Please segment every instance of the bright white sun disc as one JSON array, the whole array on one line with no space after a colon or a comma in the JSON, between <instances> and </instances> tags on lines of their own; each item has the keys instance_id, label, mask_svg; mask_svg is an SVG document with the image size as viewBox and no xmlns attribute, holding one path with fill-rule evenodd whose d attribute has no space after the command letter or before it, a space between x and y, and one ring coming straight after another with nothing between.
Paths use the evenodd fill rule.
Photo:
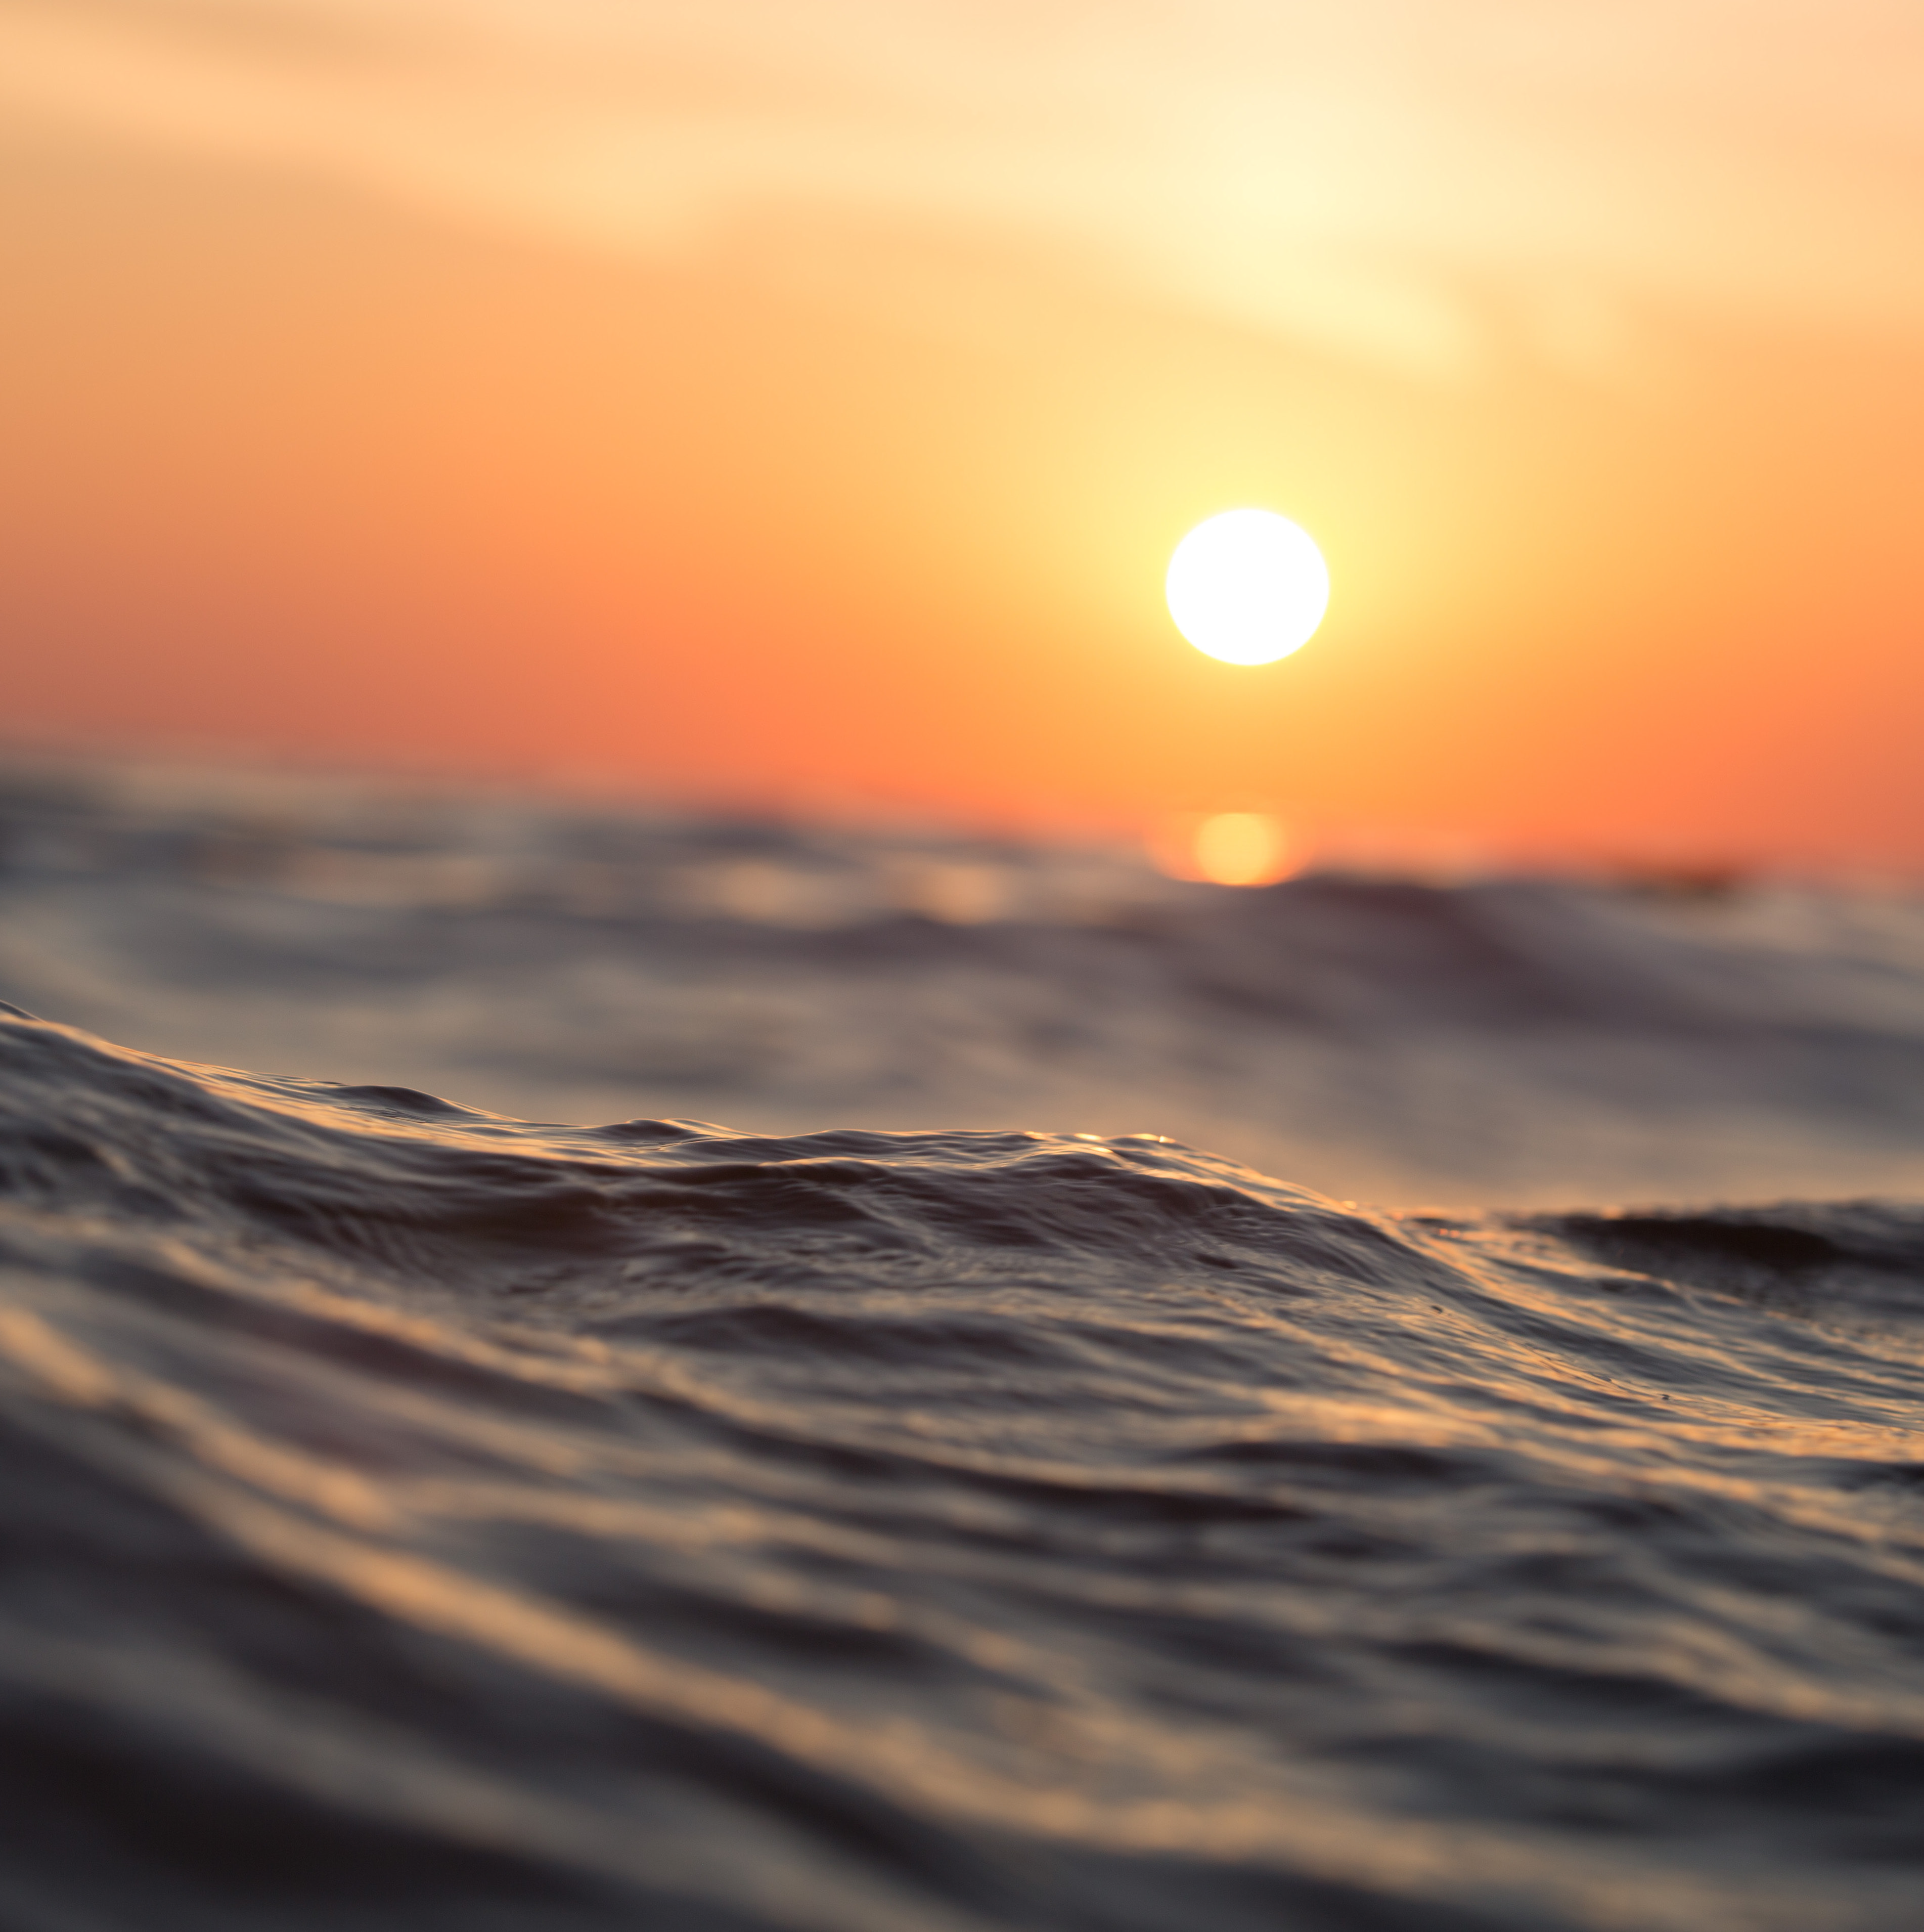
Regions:
<instances>
[{"instance_id":1,"label":"bright white sun disc","mask_svg":"<svg viewBox=\"0 0 1924 1932\"><path fill-rule=\"evenodd\" d=\"M1170 614L1180 633L1197 649L1224 662L1250 666L1274 662L1299 649L1317 629L1326 609L1331 587L1326 566L1314 542L1300 526L1275 512L1250 507L1224 512L1196 526L1178 544L1168 566L1164 591Z\"/></svg>"}]
</instances>

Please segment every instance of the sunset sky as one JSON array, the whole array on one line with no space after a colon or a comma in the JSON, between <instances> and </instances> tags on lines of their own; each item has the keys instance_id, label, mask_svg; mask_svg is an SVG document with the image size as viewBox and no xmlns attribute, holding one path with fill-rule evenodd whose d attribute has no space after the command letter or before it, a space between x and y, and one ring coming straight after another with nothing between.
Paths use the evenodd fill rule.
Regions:
<instances>
[{"instance_id":1,"label":"sunset sky","mask_svg":"<svg viewBox=\"0 0 1924 1932\"><path fill-rule=\"evenodd\" d=\"M0 0L0 731L10 742L154 746L598 781L667 794L1077 824L1251 808L1557 854L1924 865L1924 15L1914 0ZM1324 627L1298 655L1256 669L1216 664L1182 642L1161 596L1170 550L1200 518L1245 503L1280 510L1315 535L1335 586Z\"/></svg>"}]
</instances>

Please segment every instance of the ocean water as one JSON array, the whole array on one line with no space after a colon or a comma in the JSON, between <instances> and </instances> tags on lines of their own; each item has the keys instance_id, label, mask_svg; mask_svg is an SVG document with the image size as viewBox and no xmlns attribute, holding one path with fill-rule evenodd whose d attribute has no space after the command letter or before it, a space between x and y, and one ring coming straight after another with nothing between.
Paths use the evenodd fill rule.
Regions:
<instances>
[{"instance_id":1,"label":"ocean water","mask_svg":"<svg viewBox=\"0 0 1924 1932\"><path fill-rule=\"evenodd\" d=\"M521 1118L586 1122L670 1114L787 1135L831 1126L1164 1134L1346 1199L1544 1206L1924 1192L1924 890L1845 890L1689 875L1605 882L1512 877L1441 881L1327 873L1253 892L1174 884L1127 849L610 807L314 777L0 761L0 998L127 1045L190 1060L418 1089Z\"/></svg>"},{"instance_id":2,"label":"ocean water","mask_svg":"<svg viewBox=\"0 0 1924 1932\"><path fill-rule=\"evenodd\" d=\"M400 808L338 789L218 796L107 773L15 776L0 904L0 1925L25 1932L481 1932L1419 1928L1908 1930L1924 1912L1924 1210L1920 1204L1918 909L1902 896L1322 879L1251 895L1164 886L1115 855L522 806ZM735 1098L733 1126L633 1103L541 1125L484 1108L523 1096L681 1099ZM1487 1178L1486 1207L1364 1206L1358 1178L1402 1175L1420 1203ZM254 1039L301 1077L223 1071L198 1054ZM790 1017L757 1032L743 987Z\"/></svg>"}]
</instances>

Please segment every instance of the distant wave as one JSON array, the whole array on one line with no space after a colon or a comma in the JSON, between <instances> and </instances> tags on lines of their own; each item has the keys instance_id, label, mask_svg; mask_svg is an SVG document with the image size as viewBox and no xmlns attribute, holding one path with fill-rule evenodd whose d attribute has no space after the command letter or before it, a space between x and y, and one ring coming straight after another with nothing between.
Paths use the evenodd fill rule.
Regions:
<instances>
[{"instance_id":1,"label":"distant wave","mask_svg":"<svg viewBox=\"0 0 1924 1932\"><path fill-rule=\"evenodd\" d=\"M526 1119L607 1120L641 1112L716 1118L782 1136L841 1120L886 1128L1002 1126L1170 1135L1344 1198L1569 1208L1652 1197L1726 1199L1924 1192L1924 893L1697 876L1626 881L1507 877L1445 883L1328 874L1242 892L1161 878L1133 848L891 827L640 811L551 798L397 793L342 779L13 763L0 757L0 995L52 1018L173 1058L407 1084Z\"/></svg>"},{"instance_id":2,"label":"distant wave","mask_svg":"<svg viewBox=\"0 0 1924 1932\"><path fill-rule=\"evenodd\" d=\"M1473 1218L1367 1212L1167 1142L1005 1132L742 1134L688 1122L547 1127L464 1110L408 1089L268 1079L147 1058L13 1011L1 1022L0 1588L0 1922L25 1932L419 1932L1063 1928L1065 1932L1911 1928L1924 1877L1924 1210L1888 1203Z\"/></svg>"}]
</instances>

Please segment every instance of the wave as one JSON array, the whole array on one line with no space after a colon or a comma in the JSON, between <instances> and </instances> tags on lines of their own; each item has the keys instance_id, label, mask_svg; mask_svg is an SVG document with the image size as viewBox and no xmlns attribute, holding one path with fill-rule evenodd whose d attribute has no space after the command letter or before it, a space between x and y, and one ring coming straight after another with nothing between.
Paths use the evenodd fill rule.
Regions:
<instances>
[{"instance_id":1,"label":"wave","mask_svg":"<svg viewBox=\"0 0 1924 1932\"><path fill-rule=\"evenodd\" d=\"M1160 1138L979 1132L748 1135L682 1120L546 1126L460 1108L411 1089L270 1078L156 1059L9 1010L0 1022L0 1795L8 1826L0 1918L26 1931L251 1928L1886 1928L1914 1922L1924 1799L1924 1209L1892 1202L1509 1216L1374 1212Z\"/></svg>"},{"instance_id":2,"label":"wave","mask_svg":"<svg viewBox=\"0 0 1924 1932\"><path fill-rule=\"evenodd\" d=\"M1924 902L1914 890L1824 888L1761 879L1486 878L1447 884L1325 873L1244 892L1159 878L1134 851L1064 842L625 811L608 803L383 791L340 779L12 765L0 757L0 995L55 1019L173 1058L400 1083L523 1118L610 1120L643 1112L726 1120L779 1136L844 1120L888 1129L1025 1126L1116 1135L1153 1130L1346 1198L1567 1207L1680 1195L1719 1200L1918 1192L1924 1172Z\"/></svg>"}]
</instances>

